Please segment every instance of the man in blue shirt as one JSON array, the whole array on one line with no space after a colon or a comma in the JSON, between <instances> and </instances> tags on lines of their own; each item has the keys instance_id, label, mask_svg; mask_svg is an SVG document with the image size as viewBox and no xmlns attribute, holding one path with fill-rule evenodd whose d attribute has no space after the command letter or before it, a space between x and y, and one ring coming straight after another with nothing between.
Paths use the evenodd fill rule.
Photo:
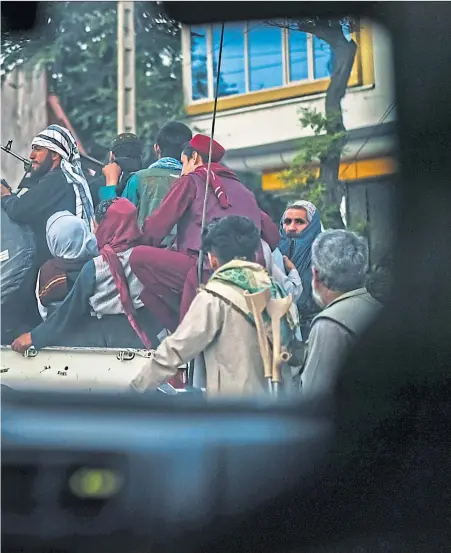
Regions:
<instances>
[{"instance_id":1,"label":"man in blue shirt","mask_svg":"<svg viewBox=\"0 0 451 553\"><path fill-rule=\"evenodd\" d=\"M116 136L111 147L109 162L104 169L104 174L95 180L90 184L91 194L93 199L94 209L104 198L100 191L105 188L106 180L106 175L105 170L108 166L110 173L113 169L115 176L115 195L122 196L129 181L134 179L134 174L138 171L142 169L142 143L135 133L123 133Z\"/></svg>"},{"instance_id":2,"label":"man in blue shirt","mask_svg":"<svg viewBox=\"0 0 451 553\"><path fill-rule=\"evenodd\" d=\"M158 207L174 181L181 176L182 164L180 160L183 146L192 139L192 132L186 125L180 122L168 122L158 132L154 146L154 150L158 159L147 168L137 172L128 180L122 195L138 207L138 222L141 227L146 217L150 216ZM106 178L106 186L100 189L99 194L101 200L107 200L118 194L116 188L120 173L115 163L111 163L104 168L103 172Z\"/></svg>"}]
</instances>

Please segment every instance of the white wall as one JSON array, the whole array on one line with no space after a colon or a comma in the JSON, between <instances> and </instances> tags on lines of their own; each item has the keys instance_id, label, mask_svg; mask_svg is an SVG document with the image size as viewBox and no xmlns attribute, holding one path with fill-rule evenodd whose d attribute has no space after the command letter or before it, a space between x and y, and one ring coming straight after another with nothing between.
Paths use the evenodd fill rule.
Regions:
<instances>
[{"instance_id":1,"label":"white wall","mask_svg":"<svg viewBox=\"0 0 451 553\"><path fill-rule=\"evenodd\" d=\"M307 136L309 132L300 126L298 114L300 107L315 108L323 112L325 93L307 97L297 98L217 113L215 137L226 149L237 149L269 144ZM342 103L345 127L351 130L378 124L384 113L394 100L393 71L390 34L383 28L372 23L375 72L375 86L355 88L348 91ZM211 124L211 114L190 117L190 124L206 134L210 134ZM384 122L395 121L395 111L394 109Z\"/></svg>"},{"instance_id":2,"label":"white wall","mask_svg":"<svg viewBox=\"0 0 451 553\"><path fill-rule=\"evenodd\" d=\"M12 149L27 159L31 149L31 141L41 130L47 126L46 87L45 74L37 69L29 70L15 69L8 76L2 86L1 91L1 145L5 146L8 140L13 140ZM18 185L24 174L23 164L5 152L1 151L0 164L2 178L6 179L13 189Z\"/></svg>"}]
</instances>

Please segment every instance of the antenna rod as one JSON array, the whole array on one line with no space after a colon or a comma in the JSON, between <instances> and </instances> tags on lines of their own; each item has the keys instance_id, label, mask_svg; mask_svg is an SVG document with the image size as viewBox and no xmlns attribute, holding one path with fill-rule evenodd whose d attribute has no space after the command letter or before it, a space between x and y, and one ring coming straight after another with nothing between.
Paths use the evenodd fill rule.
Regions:
<instances>
[{"instance_id":1,"label":"antenna rod","mask_svg":"<svg viewBox=\"0 0 451 553\"><path fill-rule=\"evenodd\" d=\"M209 152L208 159L207 174L204 199L202 215L201 234L201 244L199 252L198 265L198 281L200 286L202 283L203 265L204 253L202 245L202 238L206 225L206 218L207 202L210 179L210 174L212 151L215 128L219 85L221 66L223 48L224 32L225 23L222 23L221 29L219 53L217 69L216 83L211 131Z\"/></svg>"}]
</instances>

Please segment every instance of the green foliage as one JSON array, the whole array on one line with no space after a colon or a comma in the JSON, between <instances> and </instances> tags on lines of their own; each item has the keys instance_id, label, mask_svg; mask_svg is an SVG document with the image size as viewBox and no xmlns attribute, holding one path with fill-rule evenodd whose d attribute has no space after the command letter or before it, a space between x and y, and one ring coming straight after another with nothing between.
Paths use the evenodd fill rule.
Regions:
<instances>
[{"instance_id":1,"label":"green foliage","mask_svg":"<svg viewBox=\"0 0 451 553\"><path fill-rule=\"evenodd\" d=\"M38 64L46 67L49 92L57 95L65 111L84 145L93 156L104 157L117 130L117 15L115 2L73 2L46 2L41 26L37 31L26 37L3 33L1 37L2 57L2 74L24 63ZM136 75L136 100L137 132L150 150L157 129L164 121L182 116L181 55L179 24L170 20L162 13L160 3L136 1L135 5Z\"/></svg>"},{"instance_id":2,"label":"green foliage","mask_svg":"<svg viewBox=\"0 0 451 553\"><path fill-rule=\"evenodd\" d=\"M330 128L335 128L336 122L340 115L326 116L314 109L300 108L300 122L303 128L310 128L313 132L313 136L303 139L300 148L289 169L284 171L281 178L288 189L288 196L309 200L320 210L322 223L327 228L330 224L337 209L337 205L331 205L327 199L327 188L325 183L321 181L320 176L319 164L329 157L342 152L346 132L330 132Z\"/></svg>"}]
</instances>

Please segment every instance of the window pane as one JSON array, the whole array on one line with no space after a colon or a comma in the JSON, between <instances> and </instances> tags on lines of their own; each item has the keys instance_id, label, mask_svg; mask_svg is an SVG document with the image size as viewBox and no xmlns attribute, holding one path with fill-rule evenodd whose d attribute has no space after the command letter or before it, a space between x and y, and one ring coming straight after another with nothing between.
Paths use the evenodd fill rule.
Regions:
<instances>
[{"instance_id":1,"label":"window pane","mask_svg":"<svg viewBox=\"0 0 451 553\"><path fill-rule=\"evenodd\" d=\"M308 78L308 73L307 34L303 32L294 30L289 30L289 64L290 80L293 81L304 80Z\"/></svg>"},{"instance_id":2,"label":"window pane","mask_svg":"<svg viewBox=\"0 0 451 553\"><path fill-rule=\"evenodd\" d=\"M207 31L206 27L200 26L193 26L191 29L191 65L192 87L192 100L204 99L208 97L208 82L207 59Z\"/></svg>"},{"instance_id":3,"label":"window pane","mask_svg":"<svg viewBox=\"0 0 451 553\"><path fill-rule=\"evenodd\" d=\"M248 44L250 82L250 90L253 91L280 86L283 84L282 54L282 29L275 27L271 27L251 21L249 23Z\"/></svg>"},{"instance_id":4,"label":"window pane","mask_svg":"<svg viewBox=\"0 0 451 553\"><path fill-rule=\"evenodd\" d=\"M329 77L332 72L333 56L332 50L329 45L325 41L314 36L313 38L314 58L314 78L317 79Z\"/></svg>"},{"instance_id":5,"label":"window pane","mask_svg":"<svg viewBox=\"0 0 451 553\"><path fill-rule=\"evenodd\" d=\"M245 75L244 48L244 34L245 30L244 23L227 23L225 27L219 86L219 96L227 96L246 92ZM219 54L221 31L221 25L214 25L213 30L213 41L214 87L216 86L217 66Z\"/></svg>"}]
</instances>

